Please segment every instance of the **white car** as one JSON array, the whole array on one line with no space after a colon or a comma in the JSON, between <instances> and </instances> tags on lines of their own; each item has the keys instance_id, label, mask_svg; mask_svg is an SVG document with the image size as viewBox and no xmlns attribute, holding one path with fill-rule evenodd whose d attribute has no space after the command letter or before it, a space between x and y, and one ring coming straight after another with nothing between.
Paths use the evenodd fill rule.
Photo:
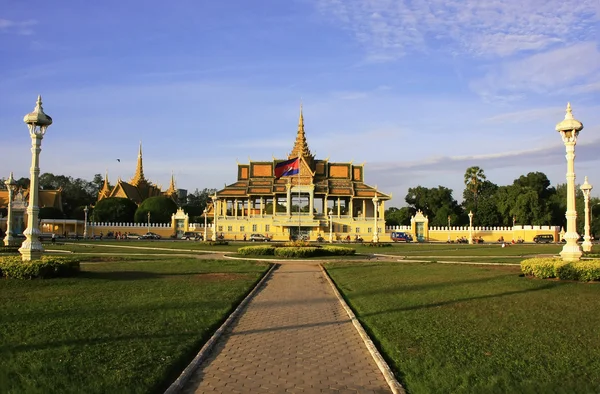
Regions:
<instances>
[{"instance_id":1,"label":"white car","mask_svg":"<svg viewBox=\"0 0 600 394\"><path fill-rule=\"evenodd\" d=\"M251 242L267 242L271 239L266 236L261 234L251 234L250 238L249 238Z\"/></svg>"}]
</instances>

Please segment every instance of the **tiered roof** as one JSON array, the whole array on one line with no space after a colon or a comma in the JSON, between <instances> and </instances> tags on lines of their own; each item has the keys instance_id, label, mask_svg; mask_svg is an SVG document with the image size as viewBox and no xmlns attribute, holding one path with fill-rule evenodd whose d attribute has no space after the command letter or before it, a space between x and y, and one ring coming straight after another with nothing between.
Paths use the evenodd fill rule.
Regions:
<instances>
[{"instance_id":1,"label":"tiered roof","mask_svg":"<svg viewBox=\"0 0 600 394\"><path fill-rule=\"evenodd\" d=\"M270 161L252 161L248 164L238 164L238 176L236 182L217 192L217 197L245 197L249 195L262 196L285 193L287 189L286 184L315 184L315 194L324 194L335 196L373 197L377 194L380 199L389 200L391 197L364 183L364 164L356 165L352 163L333 163L326 160L315 160L309 148L304 127L303 111L301 106L297 133L293 148L287 159L274 159ZM274 169L278 163L296 157L301 158L299 176L275 178Z\"/></svg>"}]
</instances>

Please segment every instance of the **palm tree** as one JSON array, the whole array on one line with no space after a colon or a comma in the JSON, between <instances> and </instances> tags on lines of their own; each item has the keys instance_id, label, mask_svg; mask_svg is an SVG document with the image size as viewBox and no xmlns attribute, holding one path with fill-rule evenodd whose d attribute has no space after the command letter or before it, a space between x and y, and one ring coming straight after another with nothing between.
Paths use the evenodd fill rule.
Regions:
<instances>
[{"instance_id":1,"label":"palm tree","mask_svg":"<svg viewBox=\"0 0 600 394\"><path fill-rule=\"evenodd\" d=\"M486 180L486 177L483 170L479 166L468 167L464 176L464 182L467 189L473 193L474 203L476 209L477 206L477 196L479 188L482 182Z\"/></svg>"}]
</instances>

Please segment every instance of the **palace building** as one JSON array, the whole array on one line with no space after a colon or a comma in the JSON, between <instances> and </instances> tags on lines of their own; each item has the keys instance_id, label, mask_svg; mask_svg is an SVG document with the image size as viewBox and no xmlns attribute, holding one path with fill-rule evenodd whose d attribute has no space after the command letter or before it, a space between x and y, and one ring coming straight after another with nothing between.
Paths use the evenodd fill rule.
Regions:
<instances>
[{"instance_id":1,"label":"palace building","mask_svg":"<svg viewBox=\"0 0 600 394\"><path fill-rule=\"evenodd\" d=\"M136 170L132 179L128 183L118 178L117 184L111 189L108 180L108 174L105 175L104 184L98 195L98 201L111 197L117 197L130 199L139 205L146 199L150 197L160 196L164 196L177 200L177 190L175 186L174 176L172 174L169 188L163 192L160 187L148 181L144 176L142 154L142 144L140 143Z\"/></svg>"},{"instance_id":2,"label":"palace building","mask_svg":"<svg viewBox=\"0 0 600 394\"><path fill-rule=\"evenodd\" d=\"M286 159L274 159L270 161L251 161L247 164L237 164L237 181L216 192L206 214L212 217L216 231L213 237L222 235L226 238L241 240L255 233L266 235L275 240L302 239L316 240L320 236L327 240L346 240L360 236L366 241L378 241L384 237L389 241L389 234L385 235L384 205L391 197L366 184L364 165L350 162L331 162L327 159L315 159L309 148L306 138L303 115L301 107L296 138L292 149ZM278 163L299 157L299 171L297 175L275 177L275 169Z\"/></svg>"}]
</instances>

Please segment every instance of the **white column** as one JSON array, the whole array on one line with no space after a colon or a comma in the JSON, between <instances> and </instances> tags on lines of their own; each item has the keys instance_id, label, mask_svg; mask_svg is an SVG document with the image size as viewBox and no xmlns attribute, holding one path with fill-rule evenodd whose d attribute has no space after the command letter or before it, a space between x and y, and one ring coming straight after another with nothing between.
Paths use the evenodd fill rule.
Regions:
<instances>
[{"instance_id":1,"label":"white column","mask_svg":"<svg viewBox=\"0 0 600 394\"><path fill-rule=\"evenodd\" d=\"M8 197L7 216L6 221L7 219L7 227L6 234L4 240L4 245L7 246L11 245L13 242L13 229L12 225L13 219L12 204L13 194L16 187L16 184L14 180L13 173L11 172L8 180L5 181L8 191Z\"/></svg>"},{"instance_id":2,"label":"white column","mask_svg":"<svg viewBox=\"0 0 600 394\"><path fill-rule=\"evenodd\" d=\"M291 184L288 182L286 185L287 193L286 212L287 216L290 217L291 217Z\"/></svg>"},{"instance_id":3,"label":"white column","mask_svg":"<svg viewBox=\"0 0 600 394\"><path fill-rule=\"evenodd\" d=\"M591 220L589 204L589 200L592 188L594 187L588 182L588 178L586 175L584 183L580 188L584 196L584 210L585 217L584 232L584 241L582 244L582 248L584 252L590 252L592 248L590 233L590 224Z\"/></svg>"},{"instance_id":4,"label":"white column","mask_svg":"<svg viewBox=\"0 0 600 394\"><path fill-rule=\"evenodd\" d=\"M309 192L309 217L313 218L314 204L314 185L312 185L313 189L312 188Z\"/></svg>"},{"instance_id":5,"label":"white column","mask_svg":"<svg viewBox=\"0 0 600 394\"><path fill-rule=\"evenodd\" d=\"M27 227L23 234L27 237L19 250L22 256L22 261L39 260L44 250L39 239L40 232L38 226L38 217L39 209L38 204L39 184L39 155L41 151L41 143L43 136L31 133L32 143L32 162L30 172L31 180L30 180L29 203L26 211L28 216L27 221Z\"/></svg>"},{"instance_id":6,"label":"white column","mask_svg":"<svg viewBox=\"0 0 600 394\"><path fill-rule=\"evenodd\" d=\"M566 148L567 170L566 178L567 182L567 212L566 210L567 228L564 238L566 242L560 254L564 261L579 261L582 252L577 242L579 236L576 230L576 222L577 216L575 200L575 174L574 170L575 148L576 142L574 138L567 138L563 138Z\"/></svg>"},{"instance_id":7,"label":"white column","mask_svg":"<svg viewBox=\"0 0 600 394\"><path fill-rule=\"evenodd\" d=\"M218 206L218 200L216 196L216 195L212 197L214 210L213 227L212 236L212 240L216 242L217 222L217 212L219 207Z\"/></svg>"},{"instance_id":8,"label":"white column","mask_svg":"<svg viewBox=\"0 0 600 394\"><path fill-rule=\"evenodd\" d=\"M373 242L375 243L379 242L378 227L378 202L379 200L377 195L374 195L376 196L372 199L374 206L374 221L373 238Z\"/></svg>"}]
</instances>

